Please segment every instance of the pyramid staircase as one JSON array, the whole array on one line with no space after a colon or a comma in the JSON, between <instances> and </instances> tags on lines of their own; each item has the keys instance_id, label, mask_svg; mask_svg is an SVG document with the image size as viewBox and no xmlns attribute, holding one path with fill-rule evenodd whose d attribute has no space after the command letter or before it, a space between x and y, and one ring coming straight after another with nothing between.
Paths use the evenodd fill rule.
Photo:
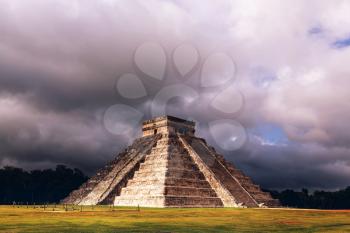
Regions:
<instances>
[{"instance_id":1,"label":"pyramid staircase","mask_svg":"<svg viewBox=\"0 0 350 233\"><path fill-rule=\"evenodd\" d=\"M175 207L220 207L224 205L217 195L184 148L183 149L175 136L163 135L162 139L158 141L156 147L153 148L151 153L147 155L144 162L140 166L139 170L135 172L134 176L128 183L126 187L122 188L121 194L115 198L115 205L133 206L138 205L142 206Z\"/></svg>"}]
</instances>

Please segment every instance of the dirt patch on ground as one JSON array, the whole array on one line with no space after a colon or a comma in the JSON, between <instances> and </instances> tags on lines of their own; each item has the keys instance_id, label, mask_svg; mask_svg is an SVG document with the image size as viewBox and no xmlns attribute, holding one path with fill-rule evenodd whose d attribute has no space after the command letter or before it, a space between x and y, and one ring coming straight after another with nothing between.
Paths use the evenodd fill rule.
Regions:
<instances>
[{"instance_id":1,"label":"dirt patch on ground","mask_svg":"<svg viewBox=\"0 0 350 233\"><path fill-rule=\"evenodd\" d=\"M301 225L302 223L303 222L295 221L283 221L279 222L280 224L287 225Z\"/></svg>"}]
</instances>

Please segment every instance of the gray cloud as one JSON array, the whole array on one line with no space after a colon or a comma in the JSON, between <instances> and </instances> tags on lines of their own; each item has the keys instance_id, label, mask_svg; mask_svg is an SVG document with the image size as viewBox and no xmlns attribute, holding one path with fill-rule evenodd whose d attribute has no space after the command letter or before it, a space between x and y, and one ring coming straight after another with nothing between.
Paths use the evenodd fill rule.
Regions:
<instances>
[{"instance_id":1,"label":"gray cloud","mask_svg":"<svg viewBox=\"0 0 350 233\"><path fill-rule=\"evenodd\" d=\"M152 115L148 110L151 99L146 98L141 101L127 101L115 92L115 80L124 73L133 72L141 78L149 94L154 95L165 85L185 82L200 93L206 92L193 106L182 98L172 99L167 106L168 112L181 116L190 116L200 122L199 134L216 146L204 123L217 118L237 118L247 130L251 139L241 150L234 152L222 151L226 156L266 188L298 188L303 187L333 189L346 186L350 177L349 128L347 123L350 116L348 100L350 96L348 91L350 71L348 65L349 47L333 48L334 41L346 38L349 34L350 19L348 15L350 4L344 1L287 1L282 5L277 1L224 1L219 4L199 1L139 1L49 1L37 0L27 1L14 0L0 2L0 165L10 164L31 168L51 166L60 162L79 167L90 173L110 159L120 150L128 144L135 134L116 136L109 133L103 126L103 114L109 106L122 102L133 106L146 113L144 119ZM193 45L199 50L201 65L211 53L224 52L234 59L237 68L236 83L245 98L243 107L238 114L221 114L207 106L215 94L222 91L224 87L203 89L200 85L200 63L191 74L194 78L186 81L176 78L179 76L170 60L173 49L185 42ZM149 41L159 43L167 54L166 78L163 83L154 81L138 69L133 60L133 55L138 46ZM265 124L276 124L285 135L286 142L273 142L265 135L256 135L254 129ZM309 33L312 28L318 28L317 33Z\"/></svg>"}]
</instances>

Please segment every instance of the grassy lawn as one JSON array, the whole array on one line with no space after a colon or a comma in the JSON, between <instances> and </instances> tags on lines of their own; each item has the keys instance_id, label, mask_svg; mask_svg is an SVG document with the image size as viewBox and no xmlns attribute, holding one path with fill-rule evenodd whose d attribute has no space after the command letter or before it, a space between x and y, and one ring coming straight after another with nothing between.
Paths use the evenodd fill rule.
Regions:
<instances>
[{"instance_id":1,"label":"grassy lawn","mask_svg":"<svg viewBox=\"0 0 350 233\"><path fill-rule=\"evenodd\" d=\"M79 206L74 210L71 208L66 212L60 205L53 210L54 206L50 206L46 208L36 208L23 206L19 207L7 206L0 206L0 232L90 232L209 232L350 232L350 211L333 211L311 210L287 209L241 209L231 208L209 209L164 209L142 208L139 212L137 208L115 207L114 209L107 206L89 207L84 207L82 213Z\"/></svg>"}]
</instances>

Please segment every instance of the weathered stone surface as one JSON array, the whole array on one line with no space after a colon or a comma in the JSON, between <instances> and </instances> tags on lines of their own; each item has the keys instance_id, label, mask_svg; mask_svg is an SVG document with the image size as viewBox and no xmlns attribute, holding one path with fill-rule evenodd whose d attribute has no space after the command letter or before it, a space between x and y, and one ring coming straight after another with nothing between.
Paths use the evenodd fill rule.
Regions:
<instances>
[{"instance_id":1,"label":"weathered stone surface","mask_svg":"<svg viewBox=\"0 0 350 233\"><path fill-rule=\"evenodd\" d=\"M194 122L167 116L144 122L143 127L143 137L136 140L128 149L107 165L77 190L72 192L63 202L83 205L110 204L125 206L168 207L224 207L229 206L237 207L244 206L248 207L275 206L279 205L278 201L274 200L269 193L262 192L259 186L254 184L250 179L228 162L203 140L195 137Z\"/></svg>"}]
</instances>

